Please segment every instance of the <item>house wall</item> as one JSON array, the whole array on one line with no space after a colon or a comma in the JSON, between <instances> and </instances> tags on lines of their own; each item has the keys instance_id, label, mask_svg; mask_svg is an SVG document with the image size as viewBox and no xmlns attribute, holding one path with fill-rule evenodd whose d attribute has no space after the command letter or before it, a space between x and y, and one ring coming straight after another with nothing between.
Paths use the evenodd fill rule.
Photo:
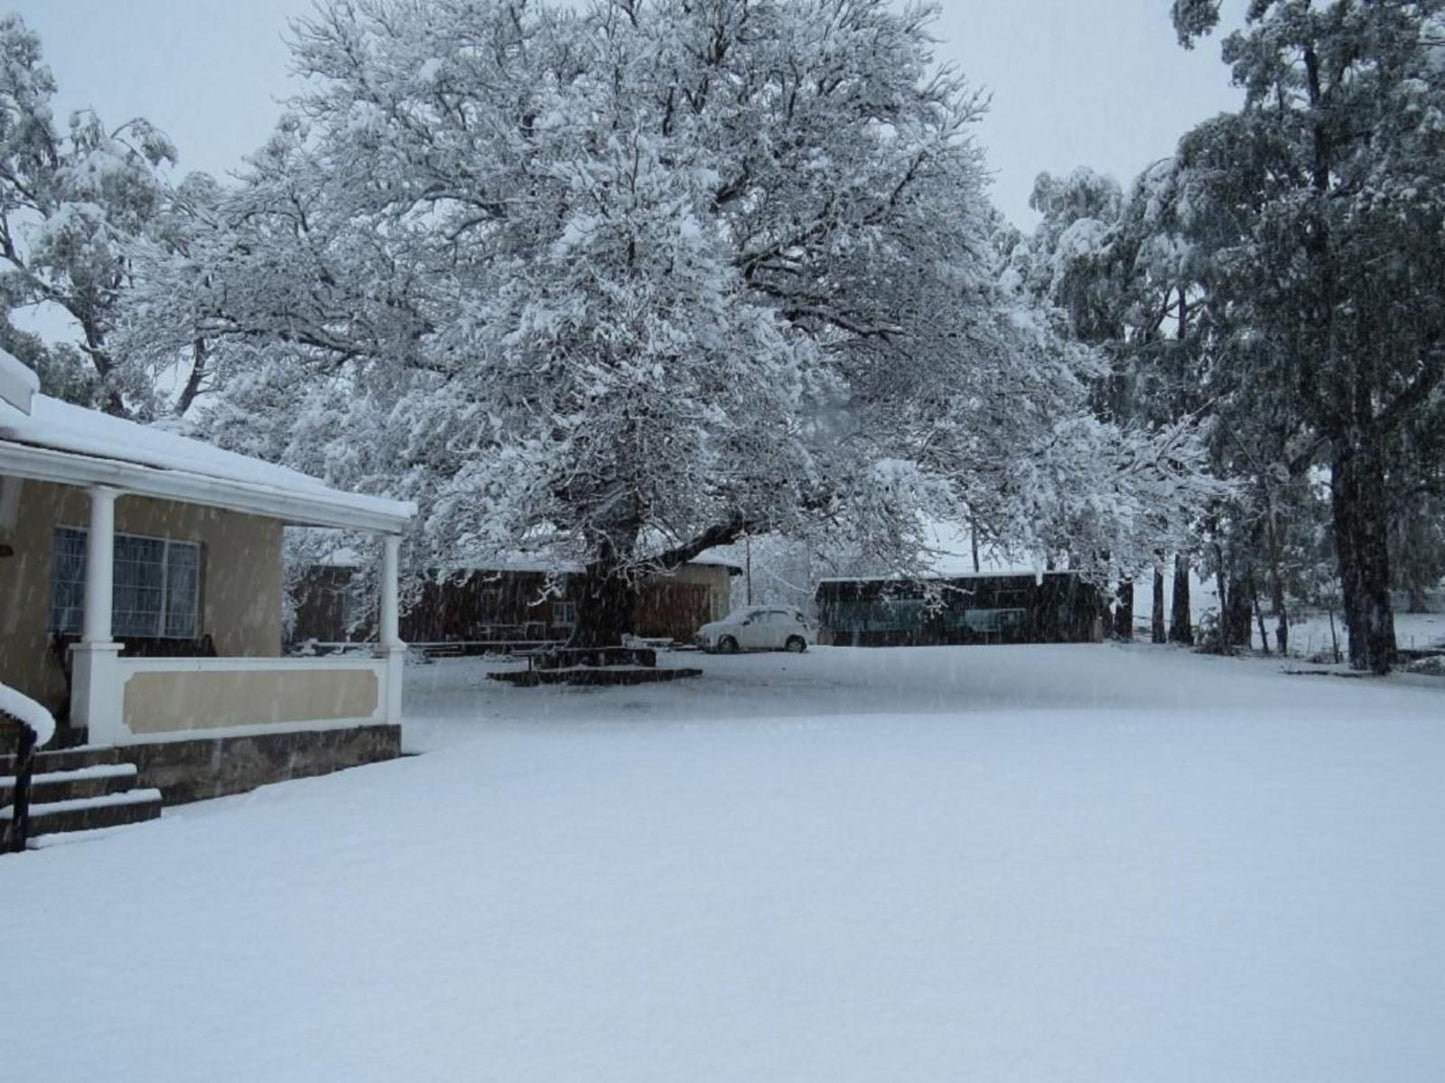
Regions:
<instances>
[{"instance_id":1,"label":"house wall","mask_svg":"<svg viewBox=\"0 0 1445 1083\"><path fill-rule=\"evenodd\" d=\"M669 575L652 577L642 587L637 617L637 634L646 637L670 638L680 642L691 642L701 625L726 616L730 608L730 576L727 568L719 565L687 564L676 569Z\"/></svg>"},{"instance_id":2,"label":"house wall","mask_svg":"<svg viewBox=\"0 0 1445 1083\"><path fill-rule=\"evenodd\" d=\"M488 641L541 638L564 639L571 633L571 624L560 623L555 601L575 598L575 577L563 576L561 600L547 597L548 575L536 571L475 572L467 576L424 583L404 607L400 622L401 639L409 643ZM690 642L700 624L726 616L730 607L730 575L727 566L688 563L667 576L656 576L644 583L639 601L637 633ZM293 593L296 617L291 639L296 644L312 639L322 642L363 641L375 635L369 623L348 632L344 624L341 596L354 572L348 567L316 567L305 572Z\"/></svg>"},{"instance_id":3,"label":"house wall","mask_svg":"<svg viewBox=\"0 0 1445 1083\"><path fill-rule=\"evenodd\" d=\"M404 643L467 642L536 637L565 637L571 625L560 625L552 598L545 597L548 577L542 572L477 572L468 575L421 583L411 597L404 599L398 628ZM346 626L344 596L357 572L350 567L328 566L308 568L291 591L296 614L289 641L297 645L312 639L322 643L363 642L375 639L375 625L369 617L353 627Z\"/></svg>"},{"instance_id":4,"label":"house wall","mask_svg":"<svg viewBox=\"0 0 1445 1083\"><path fill-rule=\"evenodd\" d=\"M279 521L214 508L122 494L115 503L116 532L195 542L201 545L199 634L211 634L219 656L275 657L281 647L282 525ZM21 485L13 525L0 524L0 563L0 680L59 712L65 708L66 686L61 666L49 648L52 554L56 527L89 525L89 497L83 488L25 480Z\"/></svg>"},{"instance_id":5,"label":"house wall","mask_svg":"<svg viewBox=\"0 0 1445 1083\"><path fill-rule=\"evenodd\" d=\"M676 569L669 577L659 577L666 581L703 585L708 588L711 608L708 620L717 620L727 616L731 606L731 574L727 566L707 564L686 564Z\"/></svg>"}]
</instances>

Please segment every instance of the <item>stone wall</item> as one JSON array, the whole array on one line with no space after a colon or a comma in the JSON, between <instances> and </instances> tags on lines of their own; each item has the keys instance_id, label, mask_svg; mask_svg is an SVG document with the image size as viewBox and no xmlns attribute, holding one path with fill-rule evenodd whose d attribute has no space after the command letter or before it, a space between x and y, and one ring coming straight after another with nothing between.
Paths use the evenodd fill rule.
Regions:
<instances>
[{"instance_id":1,"label":"stone wall","mask_svg":"<svg viewBox=\"0 0 1445 1083\"><path fill-rule=\"evenodd\" d=\"M325 730L223 737L125 746L124 757L138 766L138 786L159 788L167 806L246 792L265 784L327 774L337 770L397 758L401 753L401 727L397 725L376 725Z\"/></svg>"}]
</instances>

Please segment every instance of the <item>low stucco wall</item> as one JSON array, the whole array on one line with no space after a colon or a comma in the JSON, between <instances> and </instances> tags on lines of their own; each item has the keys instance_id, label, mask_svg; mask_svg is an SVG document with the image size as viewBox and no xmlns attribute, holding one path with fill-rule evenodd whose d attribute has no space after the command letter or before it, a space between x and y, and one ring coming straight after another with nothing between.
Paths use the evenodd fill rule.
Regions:
<instances>
[{"instance_id":1,"label":"low stucco wall","mask_svg":"<svg viewBox=\"0 0 1445 1083\"><path fill-rule=\"evenodd\" d=\"M218 655L230 657L275 657L281 652L282 524L276 520L197 505L123 494L116 502L116 532L201 543L201 573L198 633L212 635ZM66 689L62 670L48 648L51 596L51 576L55 529L61 526L88 527L90 501L84 488L24 480L14 523L0 526L0 562L0 681L33 697L57 713L64 708Z\"/></svg>"},{"instance_id":2,"label":"low stucco wall","mask_svg":"<svg viewBox=\"0 0 1445 1083\"><path fill-rule=\"evenodd\" d=\"M132 734L145 735L249 725L370 719L379 714L381 688L377 673L369 669L298 670L245 669L213 671L154 671L134 673L124 684L123 721Z\"/></svg>"}]
</instances>

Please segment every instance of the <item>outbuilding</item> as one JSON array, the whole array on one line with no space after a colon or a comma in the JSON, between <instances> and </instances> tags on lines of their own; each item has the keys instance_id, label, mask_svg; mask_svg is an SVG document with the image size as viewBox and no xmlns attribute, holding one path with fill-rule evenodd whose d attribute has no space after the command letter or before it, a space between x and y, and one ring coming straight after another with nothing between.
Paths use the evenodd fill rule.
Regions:
<instances>
[{"instance_id":1,"label":"outbuilding","mask_svg":"<svg viewBox=\"0 0 1445 1083\"><path fill-rule=\"evenodd\" d=\"M894 577L822 579L815 596L822 643L858 646L1092 642L1102 639L1103 598L1098 588L1074 572L1046 572L1035 575L983 574L912 578Z\"/></svg>"}]
</instances>

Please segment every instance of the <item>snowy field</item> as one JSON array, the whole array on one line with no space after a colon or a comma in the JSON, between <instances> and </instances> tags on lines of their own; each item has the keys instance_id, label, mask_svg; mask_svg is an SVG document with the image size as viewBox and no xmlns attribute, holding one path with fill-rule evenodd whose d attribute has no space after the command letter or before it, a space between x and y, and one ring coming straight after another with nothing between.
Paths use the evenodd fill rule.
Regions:
<instances>
[{"instance_id":1,"label":"snowy field","mask_svg":"<svg viewBox=\"0 0 1445 1083\"><path fill-rule=\"evenodd\" d=\"M1168 649L1077 646L852 650L704 659L705 678L650 688L521 691L482 680L483 663L449 662L410 670L409 759L166 812L162 820L0 861L3 1078L20 1081L513 1080L1435 1081L1445 1077L1445 680L1287 677L1267 663L1204 658Z\"/></svg>"}]
</instances>

